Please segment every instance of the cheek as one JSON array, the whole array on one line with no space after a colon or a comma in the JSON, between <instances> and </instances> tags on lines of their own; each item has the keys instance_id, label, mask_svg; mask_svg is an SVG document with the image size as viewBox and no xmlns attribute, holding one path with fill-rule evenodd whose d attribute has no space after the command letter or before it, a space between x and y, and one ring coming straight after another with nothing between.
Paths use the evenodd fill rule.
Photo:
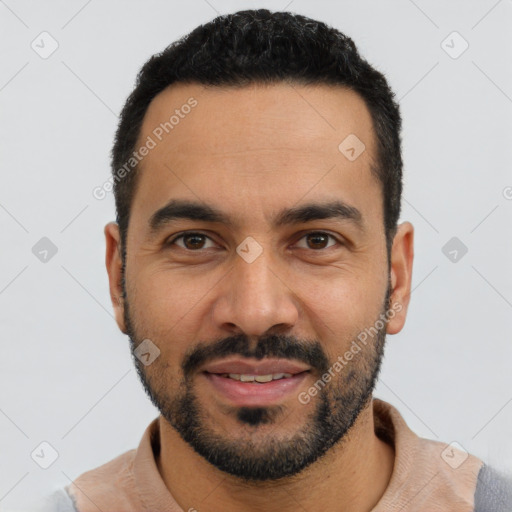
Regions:
<instances>
[{"instance_id":1,"label":"cheek","mask_svg":"<svg viewBox=\"0 0 512 512\"><path fill-rule=\"evenodd\" d=\"M158 266L149 265L131 274L128 290L131 314L136 322L136 332L139 339L149 338L157 345L161 353L161 360L174 369L181 364L188 349L196 343L213 339L211 334L216 328L209 323L212 311L213 302L218 295L219 285L229 278L226 268L201 268L175 269L163 268L160 263Z\"/></svg>"},{"instance_id":2,"label":"cheek","mask_svg":"<svg viewBox=\"0 0 512 512\"><path fill-rule=\"evenodd\" d=\"M374 325L381 312L385 295L384 281L380 279L370 279L361 275L354 275L349 277L345 276L333 279L323 285L318 282L316 287L308 287L303 290L302 297L304 296L305 314L309 316L312 330L324 346L329 359L333 361L350 349L353 340L357 340L359 335Z\"/></svg>"},{"instance_id":3,"label":"cheek","mask_svg":"<svg viewBox=\"0 0 512 512\"><path fill-rule=\"evenodd\" d=\"M151 325L159 325L169 327L180 324L183 319L192 314L195 308L219 279L214 279L211 272L199 270L185 272L173 269L151 268L146 268L134 276L134 296L137 303L138 313L141 318L145 318Z\"/></svg>"},{"instance_id":4,"label":"cheek","mask_svg":"<svg viewBox=\"0 0 512 512\"><path fill-rule=\"evenodd\" d=\"M375 280L368 279L362 274L340 272L338 276L332 276L328 279L312 281L301 277L301 295L306 306L325 321L329 320L337 327L347 324L347 327L358 323L366 318L370 318L379 311L381 299L381 288L375 287Z\"/></svg>"}]
</instances>

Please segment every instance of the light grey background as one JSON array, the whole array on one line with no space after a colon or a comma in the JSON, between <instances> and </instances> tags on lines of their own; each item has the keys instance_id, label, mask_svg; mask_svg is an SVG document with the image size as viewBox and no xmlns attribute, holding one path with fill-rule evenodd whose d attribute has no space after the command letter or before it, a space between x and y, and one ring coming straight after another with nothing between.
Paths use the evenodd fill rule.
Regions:
<instances>
[{"instance_id":1,"label":"light grey background","mask_svg":"<svg viewBox=\"0 0 512 512\"><path fill-rule=\"evenodd\" d=\"M365 57L386 75L402 106L405 183L402 218L415 225L414 289L407 324L400 335L389 336L385 361L376 395L396 405L414 431L427 438L457 443L500 469L512 469L512 349L510 326L512 315L512 57L512 4L511 0L451 1L400 0L388 1L253 1L193 0L187 2L99 0L48 1L0 0L0 134L1 156L0 216L2 240L0 255L0 313L1 317L0 394L0 508L15 509L137 445L146 426L158 414L145 395L132 366L127 338L119 332L112 317L104 259L103 226L115 217L112 195L101 201L94 198L91 190L109 178L109 153L119 111L132 88L137 71L150 56L190 30L220 14L248 8L286 9L325 21L352 37ZM59 458L45 471L29 456L45 440L57 450ZM31 249L44 236L57 246L58 253L43 264ZM453 236L461 240L469 251L454 264L441 250ZM51 40L39 34L46 30L60 45L46 60L31 48L50 49ZM455 59L465 42L451 32L457 31L470 47Z\"/></svg>"}]
</instances>

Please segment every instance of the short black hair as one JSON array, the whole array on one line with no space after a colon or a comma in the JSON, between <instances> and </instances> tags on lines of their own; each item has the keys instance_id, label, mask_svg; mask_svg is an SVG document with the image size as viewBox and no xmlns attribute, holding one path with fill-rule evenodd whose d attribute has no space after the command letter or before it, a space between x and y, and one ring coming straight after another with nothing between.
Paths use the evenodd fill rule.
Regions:
<instances>
[{"instance_id":1,"label":"short black hair","mask_svg":"<svg viewBox=\"0 0 512 512\"><path fill-rule=\"evenodd\" d=\"M220 16L194 30L148 60L138 74L134 89L128 98L121 113L112 153L112 168L117 220L120 229L122 250L124 262L131 205L137 183L137 165L119 180L119 171L130 159L137 143L145 114L151 101L168 86L177 83L195 83L211 86L226 86L241 87L255 83L268 84L283 82L304 85L339 85L358 93L364 101L371 115L377 144L377 162L371 170L382 186L384 224L389 264L389 255L400 214L402 189L401 118L398 105L384 76L360 56L354 43L349 37L322 22L288 12L272 12L266 9L241 11Z\"/></svg>"}]
</instances>

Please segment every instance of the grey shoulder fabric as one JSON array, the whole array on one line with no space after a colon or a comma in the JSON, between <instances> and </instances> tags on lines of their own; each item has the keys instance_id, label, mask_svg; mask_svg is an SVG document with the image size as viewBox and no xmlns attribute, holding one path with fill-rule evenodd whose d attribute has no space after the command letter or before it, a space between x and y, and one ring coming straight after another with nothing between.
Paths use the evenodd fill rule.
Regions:
<instances>
[{"instance_id":1,"label":"grey shoulder fabric","mask_svg":"<svg viewBox=\"0 0 512 512\"><path fill-rule=\"evenodd\" d=\"M475 512L512 512L512 479L506 477L487 465L483 465L478 474L477 485L475 491Z\"/></svg>"},{"instance_id":2,"label":"grey shoulder fabric","mask_svg":"<svg viewBox=\"0 0 512 512\"><path fill-rule=\"evenodd\" d=\"M65 489L60 489L45 497L44 503L42 504L41 508L38 508L36 512L78 512L72 499Z\"/></svg>"}]
</instances>

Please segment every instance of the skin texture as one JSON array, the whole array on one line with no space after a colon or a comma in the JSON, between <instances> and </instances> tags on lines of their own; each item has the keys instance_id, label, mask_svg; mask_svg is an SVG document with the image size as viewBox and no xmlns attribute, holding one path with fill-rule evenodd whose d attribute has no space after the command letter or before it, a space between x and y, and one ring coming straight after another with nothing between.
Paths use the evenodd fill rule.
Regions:
<instances>
[{"instance_id":1,"label":"skin texture","mask_svg":"<svg viewBox=\"0 0 512 512\"><path fill-rule=\"evenodd\" d=\"M356 376L367 384L379 361L377 346L386 333L395 334L403 328L409 303L413 257L413 226L407 222L400 224L394 240L388 272L380 185L369 169L375 161L375 142L370 113L359 95L339 87L280 84L239 88L206 88L197 84L176 84L159 94L149 106L140 135L141 142L193 95L199 104L144 158L132 207L128 233L125 278L126 301L122 299L122 261L118 226L111 222L105 227L106 259L112 301L119 328L138 343L149 337L162 352L150 366L140 368L150 389L168 409L184 389L183 361L191 350L235 336L245 336L248 351L272 335L319 344L330 365L346 352L359 333L374 324L386 307L386 293L390 285L389 303L401 306L377 337L334 378L325 392L304 405L297 400L297 393L309 389L321 375L313 366L296 392L281 401L268 423L253 425L241 421L236 409L194 371L189 379L203 423L217 438L243 447L251 443L250 454L262 454L273 440L283 444L309 428L324 396L335 410L335 391L348 389ZM270 481L244 481L210 464L183 439L171 422L161 417L161 454L157 461L162 478L183 510L215 511L297 510L299 502L305 510L369 511L385 492L394 463L394 450L375 436L371 402L366 402L347 434L316 461L294 475ZM153 213L173 198L200 201L219 208L234 221L232 226L204 221L176 220L151 237L148 222ZM274 228L271 217L283 208L342 199L362 213L363 231L347 219L324 219ZM355 161L348 160L337 147L349 134L356 134L367 148ZM262 247L262 253L251 264L242 259L235 249L250 235ZM198 232L208 236L185 245L185 239L168 242L184 231ZM327 241L308 240L307 233L320 231L335 237ZM338 405L338 412L355 407L345 396Z\"/></svg>"}]
</instances>

